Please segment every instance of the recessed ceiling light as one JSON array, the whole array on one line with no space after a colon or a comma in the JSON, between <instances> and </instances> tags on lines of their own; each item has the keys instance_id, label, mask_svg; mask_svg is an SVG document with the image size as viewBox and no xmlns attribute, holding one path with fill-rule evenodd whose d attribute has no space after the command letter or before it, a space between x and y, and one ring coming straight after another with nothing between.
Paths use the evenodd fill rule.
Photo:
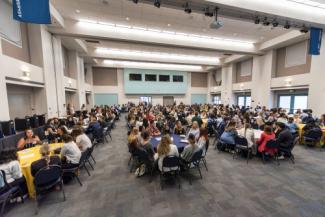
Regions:
<instances>
[{"instance_id":1,"label":"recessed ceiling light","mask_svg":"<svg viewBox=\"0 0 325 217\"><path fill-rule=\"evenodd\" d=\"M126 20L129 21L131 19L128 17L126 17Z\"/></svg>"},{"instance_id":2,"label":"recessed ceiling light","mask_svg":"<svg viewBox=\"0 0 325 217\"><path fill-rule=\"evenodd\" d=\"M204 32L206 32L206 29L204 28L201 30Z\"/></svg>"},{"instance_id":3,"label":"recessed ceiling light","mask_svg":"<svg viewBox=\"0 0 325 217\"><path fill-rule=\"evenodd\" d=\"M238 33L233 33L233 36L238 36Z\"/></svg>"},{"instance_id":4,"label":"recessed ceiling light","mask_svg":"<svg viewBox=\"0 0 325 217\"><path fill-rule=\"evenodd\" d=\"M170 27L172 25L168 23L167 26Z\"/></svg>"},{"instance_id":5,"label":"recessed ceiling light","mask_svg":"<svg viewBox=\"0 0 325 217\"><path fill-rule=\"evenodd\" d=\"M75 10L76 13L80 13L81 11L78 9Z\"/></svg>"}]
</instances>

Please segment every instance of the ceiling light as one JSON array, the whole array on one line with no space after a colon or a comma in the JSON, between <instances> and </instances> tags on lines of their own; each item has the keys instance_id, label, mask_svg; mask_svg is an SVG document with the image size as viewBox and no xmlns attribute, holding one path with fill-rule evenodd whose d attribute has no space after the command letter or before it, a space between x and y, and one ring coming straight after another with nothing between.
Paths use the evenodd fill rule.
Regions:
<instances>
[{"instance_id":1,"label":"ceiling light","mask_svg":"<svg viewBox=\"0 0 325 217\"><path fill-rule=\"evenodd\" d=\"M187 71L203 71L203 70L202 66L192 65L172 64L157 63L143 62L126 61L110 60L104 60L103 63L104 64L107 66L111 67L124 68L132 68L151 69L163 69L168 70Z\"/></svg>"},{"instance_id":2,"label":"ceiling light","mask_svg":"<svg viewBox=\"0 0 325 217\"><path fill-rule=\"evenodd\" d=\"M138 2L138 0L133 0L133 1L136 5Z\"/></svg>"},{"instance_id":3,"label":"ceiling light","mask_svg":"<svg viewBox=\"0 0 325 217\"><path fill-rule=\"evenodd\" d=\"M168 31L168 32L157 29L144 28L145 30L136 29L131 26L121 25L111 23L107 24L103 22L99 22L91 20L79 20L78 24L82 28L95 31L103 31L107 34L117 34L121 35L134 36L138 37L141 36L155 40L161 40L176 41L176 42L180 41L183 43L191 43L209 44L210 47L217 46L228 46L234 49L253 49L255 41L247 41L238 39L238 40L233 39L221 38L212 37L207 35L198 35L198 37L194 37L189 34L181 32L176 32Z\"/></svg>"},{"instance_id":4,"label":"ceiling light","mask_svg":"<svg viewBox=\"0 0 325 217\"><path fill-rule=\"evenodd\" d=\"M172 25L168 23L167 26L170 27Z\"/></svg>"},{"instance_id":5,"label":"ceiling light","mask_svg":"<svg viewBox=\"0 0 325 217\"><path fill-rule=\"evenodd\" d=\"M78 9L75 10L76 13L80 13L81 11Z\"/></svg>"},{"instance_id":6,"label":"ceiling light","mask_svg":"<svg viewBox=\"0 0 325 217\"><path fill-rule=\"evenodd\" d=\"M160 0L155 0L154 2L154 6L158 8L160 8L161 4Z\"/></svg>"},{"instance_id":7,"label":"ceiling light","mask_svg":"<svg viewBox=\"0 0 325 217\"><path fill-rule=\"evenodd\" d=\"M275 18L272 22L272 26L275 27L277 27L279 24L276 20Z\"/></svg>"},{"instance_id":8,"label":"ceiling light","mask_svg":"<svg viewBox=\"0 0 325 217\"><path fill-rule=\"evenodd\" d=\"M180 54L174 53L158 52L154 52L135 50L118 49L104 48L100 47L96 49L96 53L104 55L109 55L111 59L112 58L118 58L125 59L130 58L147 60L148 59L153 59L158 61L173 62L179 62L196 64L215 65L219 65L220 61L218 57L210 56L202 56L196 55Z\"/></svg>"},{"instance_id":9,"label":"ceiling light","mask_svg":"<svg viewBox=\"0 0 325 217\"><path fill-rule=\"evenodd\" d=\"M128 17L126 17L126 19L128 22L130 18Z\"/></svg>"},{"instance_id":10,"label":"ceiling light","mask_svg":"<svg viewBox=\"0 0 325 217\"><path fill-rule=\"evenodd\" d=\"M218 21L218 13L219 9L217 6L215 9L215 20L210 24L210 28L214 29L218 29L223 26L223 23L220 21Z\"/></svg>"},{"instance_id":11,"label":"ceiling light","mask_svg":"<svg viewBox=\"0 0 325 217\"><path fill-rule=\"evenodd\" d=\"M291 26L290 25L288 21L286 21L286 24L284 26L285 29L290 29Z\"/></svg>"},{"instance_id":12,"label":"ceiling light","mask_svg":"<svg viewBox=\"0 0 325 217\"><path fill-rule=\"evenodd\" d=\"M23 71L23 76L21 78L22 80L26 80L27 81L31 80L30 76L30 72L28 71Z\"/></svg>"},{"instance_id":13,"label":"ceiling light","mask_svg":"<svg viewBox=\"0 0 325 217\"><path fill-rule=\"evenodd\" d=\"M270 23L267 18L266 16L263 20L263 25L265 26L269 26L270 24Z\"/></svg>"},{"instance_id":14,"label":"ceiling light","mask_svg":"<svg viewBox=\"0 0 325 217\"><path fill-rule=\"evenodd\" d=\"M191 7L190 9L189 4L187 1L185 7L184 12L185 12L189 14L192 12Z\"/></svg>"},{"instance_id":15,"label":"ceiling light","mask_svg":"<svg viewBox=\"0 0 325 217\"><path fill-rule=\"evenodd\" d=\"M301 30L299 31L302 33L308 33L309 29L304 25L303 25Z\"/></svg>"},{"instance_id":16,"label":"ceiling light","mask_svg":"<svg viewBox=\"0 0 325 217\"><path fill-rule=\"evenodd\" d=\"M256 16L254 20L255 25L256 24L259 24L260 22L260 20L258 16Z\"/></svg>"},{"instance_id":17,"label":"ceiling light","mask_svg":"<svg viewBox=\"0 0 325 217\"><path fill-rule=\"evenodd\" d=\"M204 15L209 17L213 17L213 12L210 12L209 7L208 7L204 9Z\"/></svg>"}]
</instances>

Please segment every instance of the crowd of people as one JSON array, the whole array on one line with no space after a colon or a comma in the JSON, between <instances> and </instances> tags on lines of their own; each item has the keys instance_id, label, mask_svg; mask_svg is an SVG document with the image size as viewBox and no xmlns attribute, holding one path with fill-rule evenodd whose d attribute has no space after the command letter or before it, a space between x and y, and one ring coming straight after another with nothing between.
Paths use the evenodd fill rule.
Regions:
<instances>
[{"instance_id":1,"label":"crowd of people","mask_svg":"<svg viewBox=\"0 0 325 217\"><path fill-rule=\"evenodd\" d=\"M150 165L154 165L161 170L162 161L166 155L178 156L183 160L188 162L198 149L203 149L203 154L208 140L208 135L217 137L218 141L217 147L223 150L225 145L235 148L235 138L239 136L247 139L248 147L252 149L253 154L259 156L263 153L271 157L275 152L292 148L294 144L295 138L297 138L300 124L304 124L303 131L305 135L312 131L317 131L322 134L321 127L325 127L325 114L318 118L313 116L312 110L308 109L302 110L296 110L294 114L290 114L284 109L278 108L270 109L258 106L255 108L224 105L186 105L182 103L178 105L166 106L158 105L154 106L141 103L138 105L130 104L127 118L129 131L128 140L131 153L144 150L144 155L148 154L146 164ZM181 154L170 138L172 134L185 135L188 140L187 144ZM148 137L154 137L161 136L161 139L156 150L154 151ZM268 148L266 144L270 140L274 140L279 147L275 150L274 148ZM256 138L254 131L260 131L259 138ZM281 157L286 157L283 152ZM142 175L146 171L140 171ZM136 174L140 173L137 169ZM143 148L144 143L146 148Z\"/></svg>"},{"instance_id":2,"label":"crowd of people","mask_svg":"<svg viewBox=\"0 0 325 217\"><path fill-rule=\"evenodd\" d=\"M121 111L120 111L118 107L106 107L96 107L89 112L84 111L79 114L74 113L64 118L53 118L49 119L44 127L44 132L40 135L35 135L32 128L26 129L24 135L18 142L17 149L5 150L0 153L0 169L5 172L7 184L8 182L11 187L18 186L24 194L27 194L27 190L25 177L23 175L18 158L17 151L31 148L40 145L40 152L41 158L31 163L31 173L34 178L39 171L51 165L58 165L63 169L74 168L78 166L83 152L92 147L94 139L102 139L103 129L109 126L112 127L114 121L118 120ZM52 152L50 150L50 143L63 143L62 147ZM6 191L3 177L0 177L0 193ZM69 177L63 180L68 181Z\"/></svg>"}]
</instances>

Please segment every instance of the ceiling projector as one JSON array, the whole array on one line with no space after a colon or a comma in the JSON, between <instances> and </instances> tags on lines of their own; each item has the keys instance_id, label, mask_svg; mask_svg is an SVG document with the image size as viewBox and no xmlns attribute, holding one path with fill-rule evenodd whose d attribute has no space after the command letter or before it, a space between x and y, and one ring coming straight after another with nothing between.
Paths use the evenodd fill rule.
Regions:
<instances>
[{"instance_id":1,"label":"ceiling projector","mask_svg":"<svg viewBox=\"0 0 325 217\"><path fill-rule=\"evenodd\" d=\"M223 27L223 22L217 20L213 21L210 25L210 28L213 29L218 29L222 27Z\"/></svg>"}]
</instances>

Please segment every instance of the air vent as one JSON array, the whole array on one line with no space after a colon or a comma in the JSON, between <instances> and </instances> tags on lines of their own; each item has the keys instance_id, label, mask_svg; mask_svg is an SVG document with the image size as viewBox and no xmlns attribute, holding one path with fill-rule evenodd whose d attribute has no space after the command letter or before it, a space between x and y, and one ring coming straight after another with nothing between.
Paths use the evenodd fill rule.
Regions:
<instances>
[{"instance_id":1,"label":"air vent","mask_svg":"<svg viewBox=\"0 0 325 217\"><path fill-rule=\"evenodd\" d=\"M227 53L222 54L225 56L231 56L233 54Z\"/></svg>"},{"instance_id":2,"label":"air vent","mask_svg":"<svg viewBox=\"0 0 325 217\"><path fill-rule=\"evenodd\" d=\"M99 44L100 42L101 41L95 40L88 40L87 38L86 42L90 43Z\"/></svg>"}]
</instances>

